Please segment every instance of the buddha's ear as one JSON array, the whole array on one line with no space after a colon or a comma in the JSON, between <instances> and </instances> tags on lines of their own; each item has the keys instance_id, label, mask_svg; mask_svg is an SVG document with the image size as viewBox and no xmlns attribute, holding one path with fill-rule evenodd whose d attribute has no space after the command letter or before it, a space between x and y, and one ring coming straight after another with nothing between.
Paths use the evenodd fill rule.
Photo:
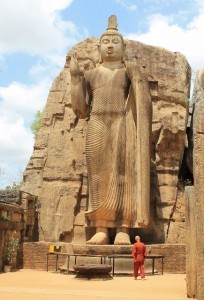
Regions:
<instances>
[{"instance_id":1,"label":"buddha's ear","mask_svg":"<svg viewBox=\"0 0 204 300\"><path fill-rule=\"evenodd\" d=\"M100 44L97 44L97 46L99 57L99 63L102 63L103 61L101 55L101 53Z\"/></svg>"},{"instance_id":2,"label":"buddha's ear","mask_svg":"<svg viewBox=\"0 0 204 300\"><path fill-rule=\"evenodd\" d=\"M123 42L123 50L121 51L123 51L121 59L121 62L124 63L125 61L125 54L126 48L126 44L127 43Z\"/></svg>"}]
</instances>

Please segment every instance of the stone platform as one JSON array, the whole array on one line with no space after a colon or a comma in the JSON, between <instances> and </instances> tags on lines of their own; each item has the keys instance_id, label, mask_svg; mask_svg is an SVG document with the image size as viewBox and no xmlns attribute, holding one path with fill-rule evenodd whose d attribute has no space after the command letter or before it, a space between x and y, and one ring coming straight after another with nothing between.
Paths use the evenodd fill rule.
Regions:
<instances>
[{"instance_id":1,"label":"stone platform","mask_svg":"<svg viewBox=\"0 0 204 300\"><path fill-rule=\"evenodd\" d=\"M147 244L147 251L148 255L164 255L164 273L179 273L181 274L186 272L186 253L185 244ZM49 246L54 243L48 242L24 242L23 245L23 268L27 269L40 270L46 270L47 264L46 256L49 251ZM102 255L106 256L113 255L122 255L124 254L131 255L132 245L123 246L109 245L95 245L79 244L63 243L62 252L69 254L77 254ZM131 260L123 260L120 266L116 265L116 270L121 270L121 273L131 273L133 269ZM77 257L77 264L91 264L100 263L101 261L100 257L87 257ZM49 270L56 270L56 261L54 256L50 258L49 266ZM64 257L60 255L58 265L61 266L65 264L65 272L66 270L66 265ZM76 264L75 262L75 258L71 256L70 261L70 271L74 271L72 267ZM155 262L155 270L156 268L160 274L162 270L160 261Z\"/></svg>"},{"instance_id":2,"label":"stone platform","mask_svg":"<svg viewBox=\"0 0 204 300\"><path fill-rule=\"evenodd\" d=\"M174 273L186 273L186 253L184 244L146 244L147 250L147 255L160 255L164 256L163 267L163 272ZM113 255L131 255L133 245L101 245L79 244L71 244L73 253L81 254L94 255L104 255L108 256ZM133 264L131 260L120 260L122 261L117 260L117 264L116 267L119 273L124 273L131 274L133 270ZM157 273L162 273L162 265L160 260L155 263L155 269ZM150 260L146 260L145 265L146 273L151 273L152 268Z\"/></svg>"},{"instance_id":3,"label":"stone platform","mask_svg":"<svg viewBox=\"0 0 204 300\"><path fill-rule=\"evenodd\" d=\"M101 255L103 256L107 256L106 261L106 263L108 263L115 266L115 267L117 274L127 274L132 275L133 271L133 261L131 257L132 249L133 245L100 245L80 244L72 244L73 249L73 253L78 254L90 256L93 255L97 256ZM145 275L152 274L152 261L146 260L145 263ZM113 255L125 255L130 256L130 259L125 259L121 257L116 260L114 260L114 265L112 259L111 259L107 257ZM158 271L155 267L155 274L159 272ZM87 262L89 262L90 261L87 256ZM95 264L97 261L97 259L95 259Z\"/></svg>"}]
</instances>

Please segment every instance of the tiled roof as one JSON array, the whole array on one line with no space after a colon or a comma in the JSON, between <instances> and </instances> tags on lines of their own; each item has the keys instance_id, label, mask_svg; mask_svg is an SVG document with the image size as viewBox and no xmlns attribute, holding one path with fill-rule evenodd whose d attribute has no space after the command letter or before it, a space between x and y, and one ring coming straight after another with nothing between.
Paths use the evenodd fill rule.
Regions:
<instances>
[{"instance_id":1,"label":"tiled roof","mask_svg":"<svg viewBox=\"0 0 204 300\"><path fill-rule=\"evenodd\" d=\"M0 190L0 202L7 203L18 203L19 201L19 191L17 190L9 190L3 189L5 190Z\"/></svg>"}]
</instances>

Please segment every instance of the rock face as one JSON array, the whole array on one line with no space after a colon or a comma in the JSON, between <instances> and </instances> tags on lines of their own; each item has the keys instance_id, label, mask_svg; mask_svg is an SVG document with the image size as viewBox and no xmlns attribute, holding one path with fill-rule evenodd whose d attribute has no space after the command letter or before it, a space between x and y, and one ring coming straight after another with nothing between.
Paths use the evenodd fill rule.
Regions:
<instances>
[{"instance_id":1,"label":"rock face","mask_svg":"<svg viewBox=\"0 0 204 300\"><path fill-rule=\"evenodd\" d=\"M186 229L186 278L187 290L187 294L189 298L196 298L197 292L197 269L196 265L197 261L197 253L196 232L196 202L194 192L194 187L192 186L190 187L186 187L185 191L186 207L186 223L185 221ZM193 276L191 275L194 274Z\"/></svg>"},{"instance_id":2,"label":"rock face","mask_svg":"<svg viewBox=\"0 0 204 300\"><path fill-rule=\"evenodd\" d=\"M193 114L193 120L192 124L193 132L193 142L194 146L193 151L193 164L194 186L194 197L192 197L191 203L187 203L190 214L189 222L187 224L187 231L190 235L187 236L187 247L188 251L187 262L187 283L188 295L191 297L195 297L200 300L200 299L204 299L204 288L203 284L204 280L204 242L203 244L204 232L203 220L204 216L204 168L204 136L204 70L197 71L197 75L193 95L193 105L194 109ZM191 275L193 271L194 276Z\"/></svg>"},{"instance_id":3,"label":"rock face","mask_svg":"<svg viewBox=\"0 0 204 300\"><path fill-rule=\"evenodd\" d=\"M76 45L69 53L64 68L54 82L50 91L44 113L43 124L37 136L33 152L24 174L24 184L21 190L38 196L40 203L39 232L40 240L53 241L59 240L76 243L83 243L90 237L92 229L84 227L84 213L88 207L88 182L85 155L84 156L87 120L79 120L74 114L71 107L70 86L69 56L76 52L81 68L87 70L98 65L98 54L97 47L98 39L92 37ZM178 177L185 146L185 140L188 115L188 103L190 83L190 68L184 56L179 53L174 53L161 48L146 45L133 41L127 41L126 60L131 61L137 58L139 67L145 71L148 77L153 109L152 129L151 170L151 221L148 229L141 229L141 233L148 236L150 242L165 242L170 234L173 215L176 208L183 211L183 203L177 202L178 184ZM177 242L174 237L172 242Z\"/></svg>"}]
</instances>

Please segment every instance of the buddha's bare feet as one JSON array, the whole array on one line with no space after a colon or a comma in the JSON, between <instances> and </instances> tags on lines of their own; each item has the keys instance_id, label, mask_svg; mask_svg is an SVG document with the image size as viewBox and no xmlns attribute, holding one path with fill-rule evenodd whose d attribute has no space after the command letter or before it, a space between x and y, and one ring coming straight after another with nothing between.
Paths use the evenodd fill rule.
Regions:
<instances>
[{"instance_id":1,"label":"buddha's bare feet","mask_svg":"<svg viewBox=\"0 0 204 300\"><path fill-rule=\"evenodd\" d=\"M109 244L109 241L108 232L106 228L98 228L96 233L91 239L86 242L87 244L104 245Z\"/></svg>"},{"instance_id":2,"label":"buddha's bare feet","mask_svg":"<svg viewBox=\"0 0 204 300\"><path fill-rule=\"evenodd\" d=\"M121 229L117 229L116 236L114 242L115 245L129 245L131 244L128 230L127 228L119 228Z\"/></svg>"}]
</instances>

